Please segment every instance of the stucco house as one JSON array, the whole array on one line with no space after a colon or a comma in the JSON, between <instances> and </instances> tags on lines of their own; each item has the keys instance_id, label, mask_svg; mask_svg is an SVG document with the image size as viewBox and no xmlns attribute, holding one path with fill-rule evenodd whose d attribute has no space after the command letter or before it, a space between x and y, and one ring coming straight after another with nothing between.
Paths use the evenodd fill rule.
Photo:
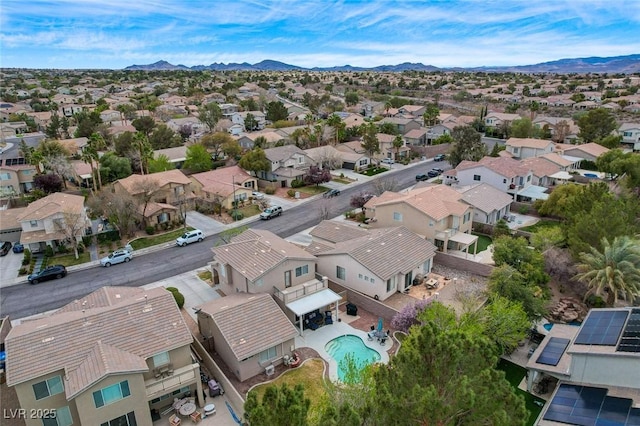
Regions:
<instances>
[{"instance_id":1,"label":"stucco house","mask_svg":"<svg viewBox=\"0 0 640 426\"><path fill-rule=\"evenodd\" d=\"M306 249L317 257L319 272L330 280L343 286L357 291L375 299L384 300L397 292L401 292L413 285L413 281L416 276L430 274L436 249L433 244L402 226L368 230L340 222L330 221L323 221L311 231L313 240Z\"/></svg>"},{"instance_id":2,"label":"stucco house","mask_svg":"<svg viewBox=\"0 0 640 426\"><path fill-rule=\"evenodd\" d=\"M510 153L515 158L522 159L536 157L553 152L555 145L552 141L542 139L524 138L509 138L506 142L506 151Z\"/></svg>"},{"instance_id":3,"label":"stucco house","mask_svg":"<svg viewBox=\"0 0 640 426\"><path fill-rule=\"evenodd\" d=\"M388 123L392 124L396 129L396 133L403 135L409 131L415 129L422 127L420 123L422 121L420 118L420 122L409 118L385 117L377 123L379 126Z\"/></svg>"},{"instance_id":4,"label":"stucco house","mask_svg":"<svg viewBox=\"0 0 640 426\"><path fill-rule=\"evenodd\" d=\"M421 119L424 114L426 110L426 106L420 105L405 105L399 108L398 109L398 113L405 115L409 115L415 118Z\"/></svg>"},{"instance_id":5,"label":"stucco house","mask_svg":"<svg viewBox=\"0 0 640 426\"><path fill-rule=\"evenodd\" d=\"M418 146L424 146L427 144L427 140L428 130L423 127L419 127L421 128L411 130L407 132L404 136L405 142L406 140L407 145Z\"/></svg>"},{"instance_id":6,"label":"stucco house","mask_svg":"<svg viewBox=\"0 0 640 426\"><path fill-rule=\"evenodd\" d=\"M266 118L265 114L261 111L246 111L242 112L236 112L231 115L230 118L233 124L240 125L242 130L240 131L245 131L249 132L253 131L262 130L266 127ZM255 120L255 124L253 128L247 129L245 125L245 120L250 113Z\"/></svg>"},{"instance_id":7,"label":"stucco house","mask_svg":"<svg viewBox=\"0 0 640 426\"><path fill-rule=\"evenodd\" d=\"M439 251L458 250L464 251L477 242L477 237L471 234L472 227L473 207L462 200L462 194L446 185L430 185L415 188L405 193L385 192L379 196L371 198L365 205L365 214L372 228L383 228L403 226L435 245Z\"/></svg>"},{"instance_id":8,"label":"stucco house","mask_svg":"<svg viewBox=\"0 0 640 426\"><path fill-rule=\"evenodd\" d=\"M591 142L589 143L576 145L570 144L555 144L555 151L561 155L575 158L579 158L582 160L586 160L594 162L602 155L608 152L609 149L599 144Z\"/></svg>"},{"instance_id":9,"label":"stucco house","mask_svg":"<svg viewBox=\"0 0 640 426\"><path fill-rule=\"evenodd\" d=\"M34 188L33 183L34 177L36 174L36 167L29 164L18 164L14 165L4 165L0 166L0 198L7 198L30 192Z\"/></svg>"},{"instance_id":10,"label":"stucco house","mask_svg":"<svg viewBox=\"0 0 640 426\"><path fill-rule=\"evenodd\" d=\"M635 152L640 151L640 123L623 123L618 130L618 134L622 135L622 139L621 143L627 147Z\"/></svg>"},{"instance_id":11,"label":"stucco house","mask_svg":"<svg viewBox=\"0 0 640 426\"><path fill-rule=\"evenodd\" d=\"M226 209L233 209L233 200L240 201L250 200L252 193L258 189L257 179L238 166L236 165L191 175L192 187L196 197L206 200L219 202Z\"/></svg>"},{"instance_id":12,"label":"stucco house","mask_svg":"<svg viewBox=\"0 0 640 426\"><path fill-rule=\"evenodd\" d=\"M517 114L506 113L492 112L488 112L484 119L485 123L485 126L490 127L496 128L502 125L509 124L515 120L522 118Z\"/></svg>"},{"instance_id":13,"label":"stucco house","mask_svg":"<svg viewBox=\"0 0 640 426\"><path fill-rule=\"evenodd\" d=\"M46 246L57 247L66 240L74 238L78 241L81 240L90 224L84 205L84 197L76 195L57 192L30 203L17 218L21 225L22 230L20 241L24 246L33 252L39 252L45 250Z\"/></svg>"},{"instance_id":14,"label":"stucco house","mask_svg":"<svg viewBox=\"0 0 640 426\"><path fill-rule=\"evenodd\" d=\"M550 176L562 171L561 167L554 163L542 157L532 157L520 161L523 165L532 171L532 183L533 185L549 187L556 184L556 180Z\"/></svg>"},{"instance_id":15,"label":"stucco house","mask_svg":"<svg viewBox=\"0 0 640 426\"><path fill-rule=\"evenodd\" d=\"M462 195L462 200L473 207L473 222L494 225L510 212L510 206L513 200L512 196L486 183L483 183L457 189Z\"/></svg>"},{"instance_id":16,"label":"stucco house","mask_svg":"<svg viewBox=\"0 0 640 426\"><path fill-rule=\"evenodd\" d=\"M380 159L385 158L391 158L395 160L400 160L408 157L410 152L410 148L406 145L406 141L402 138L403 145L397 149L393 145L396 136L382 133L378 133L377 136L379 143L380 153L375 155Z\"/></svg>"},{"instance_id":17,"label":"stucco house","mask_svg":"<svg viewBox=\"0 0 640 426\"><path fill-rule=\"evenodd\" d=\"M197 396L202 407L202 388L199 372L199 364L192 361L190 346L193 339L171 293L163 288L148 289L124 287L104 287L77 301L73 302L52 313L14 326L6 337L7 385L15 389L20 407L27 410L56 410L56 424L82 424L91 425L118 424L148 426L153 425L152 410L159 410L171 405L175 396L183 396L188 392ZM28 416L24 419L27 426L43 425L42 417Z\"/></svg>"},{"instance_id":18,"label":"stucco house","mask_svg":"<svg viewBox=\"0 0 640 426\"><path fill-rule=\"evenodd\" d=\"M257 294L237 293L210 301L198 307L197 319L200 332L205 339L205 343L210 351L215 351L239 380L244 381L256 375L264 372L271 366L282 364L284 355L291 356L295 346L294 338L298 335L298 331L269 294L261 293Z\"/></svg>"},{"instance_id":19,"label":"stucco house","mask_svg":"<svg viewBox=\"0 0 640 426\"><path fill-rule=\"evenodd\" d=\"M262 171L258 173L258 178L271 182L276 182L282 187L290 187L293 180L300 179L305 175L312 165L316 164L312 158L303 150L294 145L286 145L267 149L264 150L267 159L271 162L271 170L267 172Z\"/></svg>"},{"instance_id":20,"label":"stucco house","mask_svg":"<svg viewBox=\"0 0 640 426\"><path fill-rule=\"evenodd\" d=\"M181 169L183 164L186 160L186 154L187 148L186 144L181 146L168 148L158 150L154 150L153 155L156 160L162 155L166 156L170 163L174 165L176 169Z\"/></svg>"},{"instance_id":21,"label":"stucco house","mask_svg":"<svg viewBox=\"0 0 640 426\"><path fill-rule=\"evenodd\" d=\"M283 134L276 131L271 130L267 129L260 132L256 132L240 134L237 139L239 144L243 149L248 150L253 149L255 145L255 140L260 137L265 138L267 145L262 147L264 149L274 145L279 142L287 138Z\"/></svg>"}]
</instances>

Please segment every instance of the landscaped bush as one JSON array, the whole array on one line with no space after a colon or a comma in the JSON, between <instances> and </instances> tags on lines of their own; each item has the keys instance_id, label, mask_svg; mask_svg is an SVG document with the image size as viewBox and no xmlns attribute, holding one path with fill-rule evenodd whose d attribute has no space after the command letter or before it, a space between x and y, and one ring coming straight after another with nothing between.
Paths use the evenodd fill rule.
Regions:
<instances>
[{"instance_id":1,"label":"landscaped bush","mask_svg":"<svg viewBox=\"0 0 640 426\"><path fill-rule=\"evenodd\" d=\"M238 210L233 210L230 214L232 218L236 221L242 220L244 217L244 216L242 212Z\"/></svg>"},{"instance_id":2,"label":"landscaped bush","mask_svg":"<svg viewBox=\"0 0 640 426\"><path fill-rule=\"evenodd\" d=\"M529 213L529 207L525 205L519 207L519 213L525 215Z\"/></svg>"},{"instance_id":3,"label":"landscaped bush","mask_svg":"<svg viewBox=\"0 0 640 426\"><path fill-rule=\"evenodd\" d=\"M178 289L174 287L167 287L166 289L171 292L180 310L181 309L182 309L184 305L185 301L184 295L182 295Z\"/></svg>"},{"instance_id":4,"label":"landscaped bush","mask_svg":"<svg viewBox=\"0 0 640 426\"><path fill-rule=\"evenodd\" d=\"M32 256L32 254L30 250L28 249L24 249L24 256L22 261L22 265L27 265L31 262Z\"/></svg>"},{"instance_id":5,"label":"landscaped bush","mask_svg":"<svg viewBox=\"0 0 640 426\"><path fill-rule=\"evenodd\" d=\"M586 303L589 307L594 308L603 308L606 306L606 302L599 296L594 295L592 294L587 298Z\"/></svg>"},{"instance_id":6,"label":"landscaped bush","mask_svg":"<svg viewBox=\"0 0 640 426\"><path fill-rule=\"evenodd\" d=\"M296 179L291 182L291 187L294 188L298 188L304 186L305 186L304 180Z\"/></svg>"},{"instance_id":7,"label":"landscaped bush","mask_svg":"<svg viewBox=\"0 0 640 426\"><path fill-rule=\"evenodd\" d=\"M53 257L54 253L53 247L48 245L45 250L45 256L48 257Z\"/></svg>"},{"instance_id":8,"label":"landscaped bush","mask_svg":"<svg viewBox=\"0 0 640 426\"><path fill-rule=\"evenodd\" d=\"M59 245L58 250L57 248L58 253L63 254L69 253L69 248L65 246L67 245L60 244L62 245Z\"/></svg>"},{"instance_id":9,"label":"landscaped bush","mask_svg":"<svg viewBox=\"0 0 640 426\"><path fill-rule=\"evenodd\" d=\"M28 272L26 267L21 267L19 270L19 275L26 275L27 273Z\"/></svg>"},{"instance_id":10,"label":"landscaped bush","mask_svg":"<svg viewBox=\"0 0 640 426\"><path fill-rule=\"evenodd\" d=\"M100 244L100 242L111 241L115 241L120 240L120 235L118 230L109 230L111 231L104 232L97 235L97 239Z\"/></svg>"},{"instance_id":11,"label":"landscaped bush","mask_svg":"<svg viewBox=\"0 0 640 426\"><path fill-rule=\"evenodd\" d=\"M154 226L147 226L145 229L145 230L148 235L152 235L155 234L155 230Z\"/></svg>"},{"instance_id":12,"label":"landscaped bush","mask_svg":"<svg viewBox=\"0 0 640 426\"><path fill-rule=\"evenodd\" d=\"M295 196L296 191L294 189L290 189L287 191L287 195L292 198L296 197Z\"/></svg>"},{"instance_id":13,"label":"landscaped bush","mask_svg":"<svg viewBox=\"0 0 640 426\"><path fill-rule=\"evenodd\" d=\"M267 186L264 191L266 195L271 195L275 194L276 190L276 188L272 186Z\"/></svg>"}]
</instances>

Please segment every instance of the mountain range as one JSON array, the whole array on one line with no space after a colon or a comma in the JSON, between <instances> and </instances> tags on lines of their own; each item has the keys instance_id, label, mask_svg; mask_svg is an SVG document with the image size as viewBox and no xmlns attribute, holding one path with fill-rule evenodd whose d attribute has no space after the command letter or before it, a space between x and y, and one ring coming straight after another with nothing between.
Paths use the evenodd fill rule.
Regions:
<instances>
[{"instance_id":1,"label":"mountain range","mask_svg":"<svg viewBox=\"0 0 640 426\"><path fill-rule=\"evenodd\" d=\"M386 72L399 72L413 70L431 72L435 71L508 72L531 73L624 73L628 74L640 72L640 54L632 54L634 55L607 57L570 58L530 65L514 66L490 66L463 68L456 67L452 68L439 68L434 66L408 62L396 65L385 65L369 68L346 65L342 66L305 68L272 60L264 60L255 64L243 63L213 63L209 65L198 65L191 67L183 65L174 65L162 60L152 64L144 65L134 65L128 66L123 70L141 70L148 71L171 70L210 70L215 71L238 70L271 71L312 71L359 72L363 71Z\"/></svg>"}]
</instances>

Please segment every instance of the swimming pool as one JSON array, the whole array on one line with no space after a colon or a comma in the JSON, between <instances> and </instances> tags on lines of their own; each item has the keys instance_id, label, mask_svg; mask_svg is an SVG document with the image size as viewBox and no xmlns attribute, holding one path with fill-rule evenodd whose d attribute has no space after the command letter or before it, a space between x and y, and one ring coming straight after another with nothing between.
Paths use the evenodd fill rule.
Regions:
<instances>
[{"instance_id":1,"label":"swimming pool","mask_svg":"<svg viewBox=\"0 0 640 426\"><path fill-rule=\"evenodd\" d=\"M542 326L548 331L550 331L553 327L554 324L552 323L546 323ZM575 326L580 326L581 324L580 322L576 321L571 321L573 322L568 323L568 325Z\"/></svg>"},{"instance_id":2,"label":"swimming pool","mask_svg":"<svg viewBox=\"0 0 640 426\"><path fill-rule=\"evenodd\" d=\"M325 346L326 351L336 362L338 366L338 376L339 380L344 382L347 371L345 359L347 355L352 356L356 365L360 368L373 363L377 362L381 360L381 355L376 351L366 346L360 337L353 335L345 335L336 338L328 342Z\"/></svg>"}]
</instances>

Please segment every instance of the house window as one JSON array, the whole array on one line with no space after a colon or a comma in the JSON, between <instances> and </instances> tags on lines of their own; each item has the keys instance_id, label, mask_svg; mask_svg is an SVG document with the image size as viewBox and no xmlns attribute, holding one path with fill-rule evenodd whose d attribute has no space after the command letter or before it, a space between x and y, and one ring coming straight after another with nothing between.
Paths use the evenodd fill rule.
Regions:
<instances>
[{"instance_id":1,"label":"house window","mask_svg":"<svg viewBox=\"0 0 640 426\"><path fill-rule=\"evenodd\" d=\"M47 398L47 397L61 393L65 390L62 381L61 376L56 376L41 382L37 383L33 385L33 388L36 400Z\"/></svg>"},{"instance_id":2,"label":"house window","mask_svg":"<svg viewBox=\"0 0 640 426\"><path fill-rule=\"evenodd\" d=\"M101 426L138 426L136 421L134 412L133 411L126 414L111 420L107 422L101 423Z\"/></svg>"},{"instance_id":3,"label":"house window","mask_svg":"<svg viewBox=\"0 0 640 426\"><path fill-rule=\"evenodd\" d=\"M254 286L262 286L264 282L263 283L263 278L258 278L260 279L256 279L253 283Z\"/></svg>"},{"instance_id":4,"label":"house window","mask_svg":"<svg viewBox=\"0 0 640 426\"><path fill-rule=\"evenodd\" d=\"M1 173L0 176L0 180L10 180L11 178L10 174L8 173Z\"/></svg>"},{"instance_id":5,"label":"house window","mask_svg":"<svg viewBox=\"0 0 640 426\"><path fill-rule=\"evenodd\" d=\"M222 264L220 264L220 268L219 266L218 270L221 277L226 277L226 265Z\"/></svg>"},{"instance_id":6,"label":"house window","mask_svg":"<svg viewBox=\"0 0 640 426\"><path fill-rule=\"evenodd\" d=\"M387 292L389 292L395 289L396 287L396 283L395 276L387 280Z\"/></svg>"},{"instance_id":7,"label":"house window","mask_svg":"<svg viewBox=\"0 0 640 426\"><path fill-rule=\"evenodd\" d=\"M164 223L169 221L169 214L167 213L161 213L161 214L157 216L157 219L158 223Z\"/></svg>"},{"instance_id":8,"label":"house window","mask_svg":"<svg viewBox=\"0 0 640 426\"><path fill-rule=\"evenodd\" d=\"M507 179L503 179L503 183L506 184L507 183Z\"/></svg>"},{"instance_id":9,"label":"house window","mask_svg":"<svg viewBox=\"0 0 640 426\"><path fill-rule=\"evenodd\" d=\"M359 162L359 166L364 166L368 164L368 160L366 159L361 159Z\"/></svg>"},{"instance_id":10,"label":"house window","mask_svg":"<svg viewBox=\"0 0 640 426\"><path fill-rule=\"evenodd\" d=\"M73 424L73 420L68 406L64 406L66 407L61 407L56 409L54 418L43 418L42 420L44 426L69 426Z\"/></svg>"},{"instance_id":11,"label":"house window","mask_svg":"<svg viewBox=\"0 0 640 426\"><path fill-rule=\"evenodd\" d=\"M513 149L513 153L516 154L520 153L519 152L519 148L515 147Z\"/></svg>"},{"instance_id":12,"label":"house window","mask_svg":"<svg viewBox=\"0 0 640 426\"><path fill-rule=\"evenodd\" d=\"M358 274L359 279L363 279L363 274Z\"/></svg>"},{"instance_id":13,"label":"house window","mask_svg":"<svg viewBox=\"0 0 640 426\"><path fill-rule=\"evenodd\" d=\"M428 272L431 270L431 258L423 263L423 272L427 273Z\"/></svg>"},{"instance_id":14,"label":"house window","mask_svg":"<svg viewBox=\"0 0 640 426\"><path fill-rule=\"evenodd\" d=\"M291 287L292 283L291 282L291 271L289 270L287 271L285 271L284 274L285 288L287 288Z\"/></svg>"},{"instance_id":15,"label":"house window","mask_svg":"<svg viewBox=\"0 0 640 426\"><path fill-rule=\"evenodd\" d=\"M336 266L336 275L338 279L345 280L346 278L346 269L340 266Z\"/></svg>"},{"instance_id":16,"label":"house window","mask_svg":"<svg viewBox=\"0 0 640 426\"><path fill-rule=\"evenodd\" d=\"M94 401L96 408L102 407L118 401L131 395L130 392L129 385L127 380L125 380L97 391L93 392Z\"/></svg>"},{"instance_id":17,"label":"house window","mask_svg":"<svg viewBox=\"0 0 640 426\"><path fill-rule=\"evenodd\" d=\"M184 188L183 186L179 186L179 187L174 188L174 192L176 196L178 196L184 194Z\"/></svg>"},{"instance_id":18,"label":"house window","mask_svg":"<svg viewBox=\"0 0 640 426\"><path fill-rule=\"evenodd\" d=\"M481 176L479 175L474 175L473 178L474 181L481 181Z\"/></svg>"},{"instance_id":19,"label":"house window","mask_svg":"<svg viewBox=\"0 0 640 426\"><path fill-rule=\"evenodd\" d=\"M396 212L394 212L393 215L393 220L396 221L401 221L403 220L402 215L402 213Z\"/></svg>"},{"instance_id":20,"label":"house window","mask_svg":"<svg viewBox=\"0 0 640 426\"><path fill-rule=\"evenodd\" d=\"M470 216L471 214L472 213L469 212L465 213L465 214L463 218L463 224L468 222L470 220Z\"/></svg>"},{"instance_id":21,"label":"house window","mask_svg":"<svg viewBox=\"0 0 640 426\"><path fill-rule=\"evenodd\" d=\"M234 199L237 201L239 201L246 200L248 197L246 193L239 193L241 194L236 194Z\"/></svg>"},{"instance_id":22,"label":"house window","mask_svg":"<svg viewBox=\"0 0 640 426\"><path fill-rule=\"evenodd\" d=\"M429 220L429 226L432 227L434 226L434 222L433 220Z\"/></svg>"},{"instance_id":23,"label":"house window","mask_svg":"<svg viewBox=\"0 0 640 426\"><path fill-rule=\"evenodd\" d=\"M308 265L304 265L296 268L295 271L296 277L297 277L308 274Z\"/></svg>"},{"instance_id":24,"label":"house window","mask_svg":"<svg viewBox=\"0 0 640 426\"><path fill-rule=\"evenodd\" d=\"M263 363L273 359L277 357L277 347L275 346L264 351L259 354L259 359L261 363Z\"/></svg>"},{"instance_id":25,"label":"house window","mask_svg":"<svg viewBox=\"0 0 640 426\"><path fill-rule=\"evenodd\" d=\"M530 182L531 180L531 175L528 175L527 178L527 182Z\"/></svg>"},{"instance_id":26,"label":"house window","mask_svg":"<svg viewBox=\"0 0 640 426\"><path fill-rule=\"evenodd\" d=\"M375 279L374 278L370 278L370 281L372 284L375 283Z\"/></svg>"},{"instance_id":27,"label":"house window","mask_svg":"<svg viewBox=\"0 0 640 426\"><path fill-rule=\"evenodd\" d=\"M30 226L33 227L37 227L38 225L38 221L36 220L31 220L30 222Z\"/></svg>"},{"instance_id":28,"label":"house window","mask_svg":"<svg viewBox=\"0 0 640 426\"><path fill-rule=\"evenodd\" d=\"M153 363L154 367L158 367L163 366L169 364L170 360L169 354L168 352L164 352L153 356Z\"/></svg>"},{"instance_id":29,"label":"house window","mask_svg":"<svg viewBox=\"0 0 640 426\"><path fill-rule=\"evenodd\" d=\"M165 394L157 398L155 398L151 400L151 404L154 404L161 401L172 397L176 395L183 394L190 391L190 387L186 386L179 389L174 390L173 392L169 394Z\"/></svg>"}]
</instances>

